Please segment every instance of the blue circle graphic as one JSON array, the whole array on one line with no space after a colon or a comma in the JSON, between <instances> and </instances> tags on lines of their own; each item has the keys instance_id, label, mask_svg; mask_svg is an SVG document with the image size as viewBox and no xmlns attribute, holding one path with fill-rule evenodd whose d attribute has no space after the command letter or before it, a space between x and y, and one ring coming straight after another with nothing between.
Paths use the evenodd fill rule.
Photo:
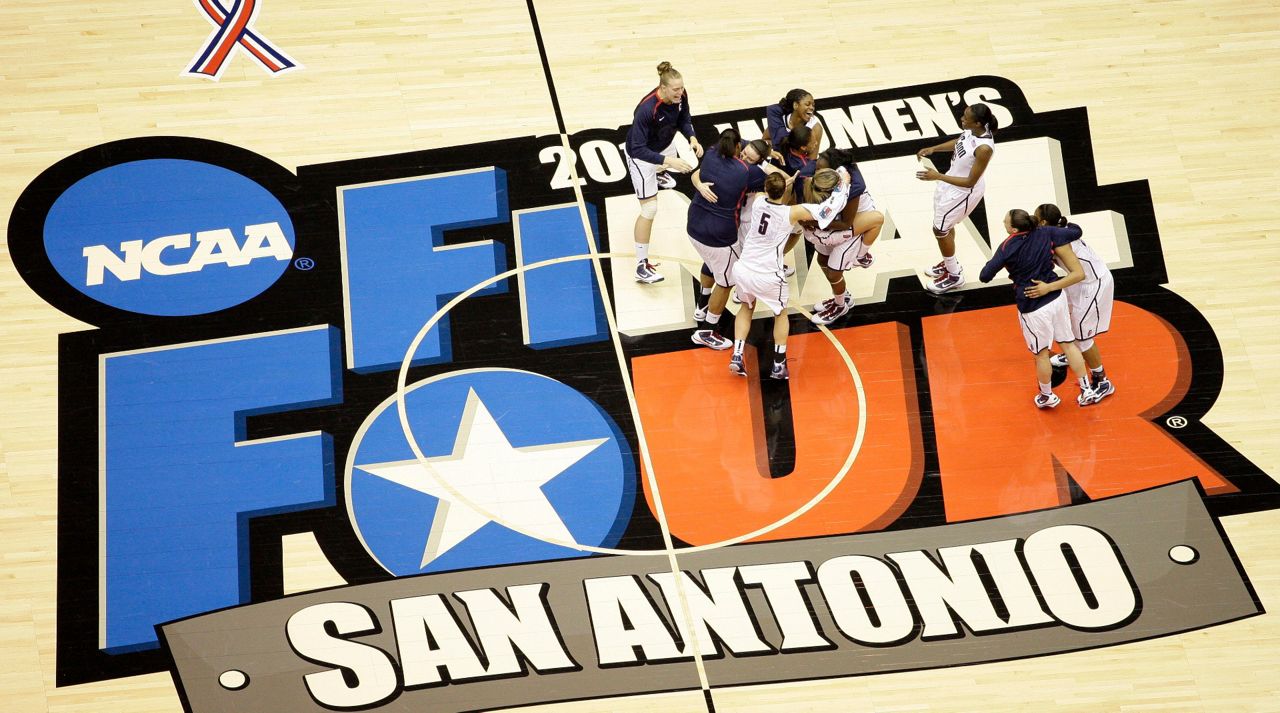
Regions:
<instances>
[{"instance_id":1,"label":"blue circle graphic","mask_svg":"<svg viewBox=\"0 0 1280 713\"><path fill-rule=\"evenodd\" d=\"M481 434L495 422L500 435L499 444L471 443L472 447L505 454L509 448L525 452L561 448L574 453L562 470L549 472L540 487L524 490L531 504L558 515L574 543L612 548L617 543L630 520L636 494L634 466L630 446L611 418L590 398L557 380L529 372L500 369L486 369L452 373L410 386L405 398L410 425L427 459L452 458L467 446L468 434ZM546 543L487 520L427 554L432 531L448 529L447 519L475 513L464 505L437 498L442 493L406 443L393 396L373 411L355 438L347 464L346 498L351 521L366 550L388 571L397 576L506 564L590 556L579 549ZM489 478L496 498L509 477L519 479L520 473L489 470L475 475ZM461 466L462 477L493 466L482 457L475 465ZM487 492L471 490L469 496L481 501ZM459 468L436 471L459 477ZM526 467L517 453L512 468Z\"/></svg>"},{"instance_id":2,"label":"blue circle graphic","mask_svg":"<svg viewBox=\"0 0 1280 713\"><path fill-rule=\"evenodd\" d=\"M73 184L52 204L44 225L44 245L51 264L71 286L93 299L117 308L147 315L178 316L204 314L235 306L257 296L277 281L291 262L295 245L294 230L287 211L270 191L254 181L228 169L203 162L177 159L149 159L118 164L95 172Z\"/></svg>"}]
</instances>

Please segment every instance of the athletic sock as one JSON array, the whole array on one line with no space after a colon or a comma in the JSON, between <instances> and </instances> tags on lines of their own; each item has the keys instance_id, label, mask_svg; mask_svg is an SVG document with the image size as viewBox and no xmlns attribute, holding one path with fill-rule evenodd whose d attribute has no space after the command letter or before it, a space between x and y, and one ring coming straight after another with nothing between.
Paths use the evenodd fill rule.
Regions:
<instances>
[{"instance_id":1,"label":"athletic sock","mask_svg":"<svg viewBox=\"0 0 1280 713\"><path fill-rule=\"evenodd\" d=\"M745 345L745 340L734 339L734 355L742 357Z\"/></svg>"},{"instance_id":2,"label":"athletic sock","mask_svg":"<svg viewBox=\"0 0 1280 713\"><path fill-rule=\"evenodd\" d=\"M856 240L857 247L856 248L856 258L863 258L869 251L869 247L863 241L860 235Z\"/></svg>"},{"instance_id":3,"label":"athletic sock","mask_svg":"<svg viewBox=\"0 0 1280 713\"><path fill-rule=\"evenodd\" d=\"M786 361L786 344L781 345L775 345L774 350L774 363L780 363Z\"/></svg>"},{"instance_id":4,"label":"athletic sock","mask_svg":"<svg viewBox=\"0 0 1280 713\"><path fill-rule=\"evenodd\" d=\"M700 288L699 292L695 294L695 304L699 309L707 307L712 288Z\"/></svg>"},{"instance_id":5,"label":"athletic sock","mask_svg":"<svg viewBox=\"0 0 1280 713\"><path fill-rule=\"evenodd\" d=\"M647 244L635 243L637 262L645 262L648 258L648 251L649 245Z\"/></svg>"},{"instance_id":6,"label":"athletic sock","mask_svg":"<svg viewBox=\"0 0 1280 713\"><path fill-rule=\"evenodd\" d=\"M1098 367L1090 370L1093 383L1097 383L1107 378L1103 366Z\"/></svg>"},{"instance_id":7,"label":"athletic sock","mask_svg":"<svg viewBox=\"0 0 1280 713\"><path fill-rule=\"evenodd\" d=\"M1052 387L1050 383L1038 383L1039 389L1041 394L1048 396L1052 395Z\"/></svg>"},{"instance_id":8,"label":"athletic sock","mask_svg":"<svg viewBox=\"0 0 1280 713\"><path fill-rule=\"evenodd\" d=\"M700 328L708 331L715 332L717 325L721 318L722 314L718 313L712 313L708 312L704 320L700 324Z\"/></svg>"},{"instance_id":9,"label":"athletic sock","mask_svg":"<svg viewBox=\"0 0 1280 713\"><path fill-rule=\"evenodd\" d=\"M958 275L961 269L958 260L954 255L950 257L944 257L944 265L947 272L954 275Z\"/></svg>"},{"instance_id":10,"label":"athletic sock","mask_svg":"<svg viewBox=\"0 0 1280 713\"><path fill-rule=\"evenodd\" d=\"M1079 377L1077 381L1080 388L1082 392L1090 390L1091 388L1088 377Z\"/></svg>"},{"instance_id":11,"label":"athletic sock","mask_svg":"<svg viewBox=\"0 0 1280 713\"><path fill-rule=\"evenodd\" d=\"M709 311L708 312L705 320L708 324L713 326L717 324L721 318L722 314L720 313L713 313Z\"/></svg>"}]
</instances>

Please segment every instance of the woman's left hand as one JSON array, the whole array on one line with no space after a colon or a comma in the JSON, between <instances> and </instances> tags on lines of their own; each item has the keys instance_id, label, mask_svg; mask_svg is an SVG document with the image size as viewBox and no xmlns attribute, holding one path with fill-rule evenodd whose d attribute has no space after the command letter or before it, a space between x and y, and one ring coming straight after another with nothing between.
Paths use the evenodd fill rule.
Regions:
<instances>
[{"instance_id":1,"label":"woman's left hand","mask_svg":"<svg viewBox=\"0 0 1280 713\"><path fill-rule=\"evenodd\" d=\"M703 158L704 151L701 145L695 137L690 139L689 143L695 154L699 158Z\"/></svg>"},{"instance_id":2,"label":"woman's left hand","mask_svg":"<svg viewBox=\"0 0 1280 713\"><path fill-rule=\"evenodd\" d=\"M919 180L928 181L938 180L941 175L938 171L932 168L928 168L917 172L916 171L916 176Z\"/></svg>"},{"instance_id":3,"label":"woman's left hand","mask_svg":"<svg viewBox=\"0 0 1280 713\"><path fill-rule=\"evenodd\" d=\"M1033 280L1033 285L1024 289L1024 293L1027 297L1036 298L1045 296L1053 291L1047 284L1039 280Z\"/></svg>"}]
</instances>

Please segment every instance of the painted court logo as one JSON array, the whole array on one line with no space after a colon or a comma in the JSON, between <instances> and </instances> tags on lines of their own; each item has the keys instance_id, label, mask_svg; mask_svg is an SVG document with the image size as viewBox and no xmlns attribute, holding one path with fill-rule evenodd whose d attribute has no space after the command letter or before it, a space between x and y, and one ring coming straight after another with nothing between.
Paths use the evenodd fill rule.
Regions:
<instances>
[{"instance_id":1,"label":"painted court logo","mask_svg":"<svg viewBox=\"0 0 1280 713\"><path fill-rule=\"evenodd\" d=\"M638 210L619 151L622 129L591 129L570 138L536 137L286 169L236 146L172 137L122 141L69 156L33 180L10 218L11 253L28 284L49 303L96 328L60 337L58 684L171 670L187 710L469 710L702 687L732 686L951 666L1109 646L1208 627L1263 612L1215 518L1280 506L1274 481L1201 422L1222 388L1223 360L1212 329L1192 306L1168 290L1151 197L1144 182L1096 186L1086 111L1033 112L1017 86L999 77L974 78L819 100L817 110L831 144L852 150L886 220L873 268L847 273L858 307L828 331L797 318L788 347L790 382L732 378L721 354L688 344L697 260L683 232L688 187L662 192L652 247L671 280L641 287L632 280L631 231ZM989 104L1002 124L983 204L957 230L957 258L972 272L988 258L1005 209L1051 202L1063 207L1115 273L1117 307L1103 345L1118 392L1096 407L1037 413L1025 398L1025 361L1006 280L937 298L924 292L919 267L935 261L930 184L915 180L915 151L959 132L957 116L975 100ZM343 587L286 595L283 537L310 532ZM800 305L829 296L828 282L801 242L791 292ZM752 109L695 118L703 142L728 125L758 137L764 112ZM243 40L254 9L247 2L209 15Z\"/></svg>"},{"instance_id":2,"label":"painted court logo","mask_svg":"<svg viewBox=\"0 0 1280 713\"><path fill-rule=\"evenodd\" d=\"M280 277L293 257L293 224L281 203L257 183L223 167L189 160L147 159L110 166L81 179L62 193L50 208L44 226L44 248L50 262L67 284L95 300L123 310L155 315L188 315L208 313L240 304L260 294ZM122 199L121 188L128 186L128 199Z\"/></svg>"}]
</instances>

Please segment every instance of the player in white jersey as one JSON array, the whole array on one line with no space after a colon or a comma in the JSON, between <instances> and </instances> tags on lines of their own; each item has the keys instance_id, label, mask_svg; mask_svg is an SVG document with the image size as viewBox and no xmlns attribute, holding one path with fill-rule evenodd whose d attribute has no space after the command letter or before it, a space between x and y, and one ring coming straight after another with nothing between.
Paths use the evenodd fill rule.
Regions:
<instances>
[{"instance_id":1,"label":"player in white jersey","mask_svg":"<svg viewBox=\"0 0 1280 713\"><path fill-rule=\"evenodd\" d=\"M962 134L954 140L918 151L917 156L922 162L928 156L939 151L953 151L952 162L946 174L939 173L931 164L916 173L918 179L928 181L933 180L940 181L934 192L934 208L933 231L940 249L943 260L925 271L934 281L925 285L932 293L941 294L961 287L965 283L961 266L955 256L954 226L969 216L985 194L984 173L994 153L994 134L998 127L998 122L987 105L978 103L966 107L961 120Z\"/></svg>"},{"instance_id":2,"label":"player in white jersey","mask_svg":"<svg viewBox=\"0 0 1280 713\"><path fill-rule=\"evenodd\" d=\"M743 354L756 302L763 302L774 315L773 333L774 355L770 378L789 379L785 353L789 327L786 309L789 295L783 260L787 239L799 229L800 220L815 220L820 227L826 227L839 215L847 200L850 180L848 172L818 171L808 184L803 205L787 205L782 202L788 190L788 181L778 174L770 174L765 181L765 196L758 196L752 204L751 213L740 256L732 269L738 297L743 304L736 315L734 350L729 367L733 373L746 376Z\"/></svg>"},{"instance_id":3,"label":"player in white jersey","mask_svg":"<svg viewBox=\"0 0 1280 713\"><path fill-rule=\"evenodd\" d=\"M870 268L875 260L869 250L879 236L884 220L883 214L879 211L853 158L852 151L832 147L818 156L818 168L843 168L851 174L850 197L840 216L826 229L820 229L809 221L802 223L805 239L813 245L818 256L818 262L832 289L832 296L817 303L814 307L811 321L820 325L830 325L852 309L853 297L847 288L844 273L854 267Z\"/></svg>"},{"instance_id":4,"label":"player in white jersey","mask_svg":"<svg viewBox=\"0 0 1280 713\"><path fill-rule=\"evenodd\" d=\"M1062 251L1070 251L1083 268L1085 277L1083 281L1065 289L1077 346L1082 352L1090 372L1090 380L1098 401L1114 393L1116 388L1106 374L1095 338L1109 330L1114 298L1114 279L1104 260L1079 237L1063 244L1055 243L1055 263L1062 265ZM1041 204L1033 215L1039 226L1065 226L1068 222L1055 204ZM1067 364L1065 355L1059 354L1050 358L1054 368L1065 369ZM1027 289L1028 295L1034 297L1032 290L1043 290L1039 284Z\"/></svg>"}]
</instances>

